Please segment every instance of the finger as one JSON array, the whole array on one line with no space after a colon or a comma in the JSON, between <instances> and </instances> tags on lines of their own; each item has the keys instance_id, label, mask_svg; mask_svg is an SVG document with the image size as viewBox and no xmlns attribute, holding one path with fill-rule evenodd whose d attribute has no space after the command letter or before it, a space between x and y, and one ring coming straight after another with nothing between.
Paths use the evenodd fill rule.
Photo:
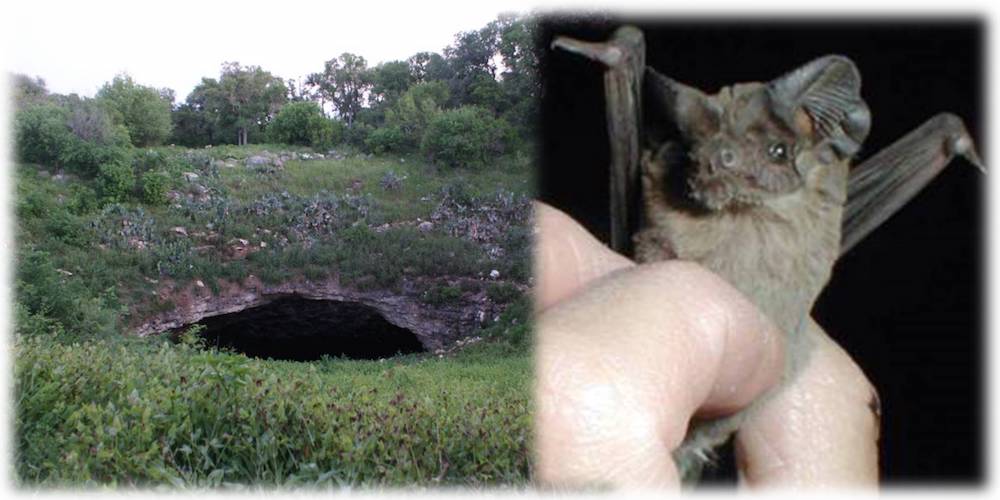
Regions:
<instances>
[{"instance_id":1,"label":"finger","mask_svg":"<svg viewBox=\"0 0 1000 500\"><path fill-rule=\"evenodd\" d=\"M742 481L749 486L811 487L822 486L851 487L875 487L878 482L878 457L879 411L877 394L854 361L811 320L806 333L813 342L813 348L804 370L786 387L751 416L738 433L736 439L736 453Z\"/></svg>"},{"instance_id":2,"label":"finger","mask_svg":"<svg viewBox=\"0 0 1000 500\"><path fill-rule=\"evenodd\" d=\"M574 293L590 281L614 270L633 265L631 261L609 249L566 214L543 203L535 203L535 274L536 279L535 296L535 308L540 311Z\"/></svg>"},{"instance_id":3,"label":"finger","mask_svg":"<svg viewBox=\"0 0 1000 500\"><path fill-rule=\"evenodd\" d=\"M678 485L678 476L670 454L682 441L692 414L704 411L719 413L741 409L779 379L783 365L781 336L769 321L746 299L722 279L694 264L670 261L618 270L593 282L592 286L549 308L536 320L536 471L540 480L549 484L574 485L609 483L620 485Z\"/></svg>"}]
</instances>

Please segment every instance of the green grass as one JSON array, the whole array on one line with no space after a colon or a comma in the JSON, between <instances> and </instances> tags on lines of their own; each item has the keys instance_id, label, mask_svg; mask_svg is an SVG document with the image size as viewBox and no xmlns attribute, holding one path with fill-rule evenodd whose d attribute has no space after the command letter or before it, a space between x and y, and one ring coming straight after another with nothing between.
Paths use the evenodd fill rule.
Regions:
<instances>
[{"instance_id":1,"label":"green grass","mask_svg":"<svg viewBox=\"0 0 1000 500\"><path fill-rule=\"evenodd\" d=\"M238 281L254 273L270 283L301 275L314 280L334 275L359 286L395 287L404 278L451 276L477 277L496 267L507 277L527 280L529 240L507 237L497 243L509 250L503 261L492 261L483 245L445 234L450 218L439 222L436 229L427 233L415 231L417 219L427 220L446 197L470 204L493 203L510 194L524 201L530 194L529 164L523 155L503 157L493 167L467 171L436 169L413 158L348 156L342 160L289 161L277 174L265 175L243 167L211 168L200 156L222 157L245 156L264 150L281 151L277 146L256 145L244 151L234 147L193 150L169 147L143 151L141 164L177 172L194 171L200 174L197 183L210 189L210 200L203 202L182 199L167 205L146 206L135 201L102 209L80 201L88 195L88 181L76 179L59 183L38 175L36 166L23 165L18 168L18 219L20 247L46 252L53 268L73 272L70 281L80 281L92 291L114 290L130 308L125 319L161 309L152 293L154 281L169 279L181 285L198 280L215 285L219 280ZM225 258L226 246L238 239L248 240L257 252L244 259ZM396 189L384 189L380 182L390 172L402 180ZM192 183L173 178L174 189L184 193L191 189ZM365 242L351 242L351 231L365 233ZM389 230L364 230L390 224ZM186 229L187 236L174 233L177 227ZM141 240L144 248L134 248L135 239Z\"/></svg>"},{"instance_id":2,"label":"green grass","mask_svg":"<svg viewBox=\"0 0 1000 500\"><path fill-rule=\"evenodd\" d=\"M15 344L15 419L17 476L23 484L58 486L89 484L125 485L223 486L236 484L260 486L349 486L525 485L530 478L529 439L530 358L521 350L513 351L502 342L479 343L452 357L407 356L381 362L332 359L311 363L263 361L221 352L205 351L182 344L97 340L67 345L44 336L17 337Z\"/></svg>"}]
</instances>

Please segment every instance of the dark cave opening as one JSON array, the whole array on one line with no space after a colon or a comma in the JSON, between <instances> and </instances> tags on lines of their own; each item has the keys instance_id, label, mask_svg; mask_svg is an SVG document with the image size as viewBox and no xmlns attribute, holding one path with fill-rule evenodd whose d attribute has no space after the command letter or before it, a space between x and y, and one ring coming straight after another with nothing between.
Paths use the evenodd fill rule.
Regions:
<instances>
[{"instance_id":1,"label":"dark cave opening","mask_svg":"<svg viewBox=\"0 0 1000 500\"><path fill-rule=\"evenodd\" d=\"M228 349L253 357L264 359L307 361L319 360L324 356L370 360L426 351L413 332L390 323L374 308L360 303L308 299L298 296L288 296L263 305L237 312L204 318L197 323L205 327L200 333L208 346Z\"/></svg>"}]
</instances>

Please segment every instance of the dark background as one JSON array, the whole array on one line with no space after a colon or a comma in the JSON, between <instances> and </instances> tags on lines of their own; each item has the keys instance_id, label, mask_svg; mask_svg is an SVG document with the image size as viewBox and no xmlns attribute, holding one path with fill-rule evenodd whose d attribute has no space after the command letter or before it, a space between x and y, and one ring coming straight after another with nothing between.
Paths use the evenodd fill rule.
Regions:
<instances>
[{"instance_id":1,"label":"dark background","mask_svg":"<svg viewBox=\"0 0 1000 500\"><path fill-rule=\"evenodd\" d=\"M983 479L985 442L982 303L984 266L982 260L982 192L987 180L968 163L957 158L933 183L891 219L837 262L832 279L812 310L815 318L855 359L879 391L882 404L881 473L884 482L980 483ZM987 165L990 159L983 143L983 22L973 19L931 23L924 21L814 21L750 22L691 19L673 22L589 17L549 19L542 23L542 43L545 48L556 33L591 40L605 40L616 27L629 22L643 28L647 43L647 64L675 79L711 93L735 82L768 81L823 54L838 53L851 57L862 74L862 95L872 110L873 126L856 163L863 161L937 113L950 110L964 119ZM541 199L570 213L605 241L608 233L608 147L605 129L602 71L597 64L571 54L543 52ZM715 480L733 480L731 458L724 460Z\"/></svg>"}]
</instances>

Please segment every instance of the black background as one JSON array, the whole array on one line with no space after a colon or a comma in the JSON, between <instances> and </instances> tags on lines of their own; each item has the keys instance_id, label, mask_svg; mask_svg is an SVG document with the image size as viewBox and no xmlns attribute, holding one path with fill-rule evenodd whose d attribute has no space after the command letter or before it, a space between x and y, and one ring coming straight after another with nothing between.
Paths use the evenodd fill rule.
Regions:
<instances>
[{"instance_id":1,"label":"black background","mask_svg":"<svg viewBox=\"0 0 1000 500\"><path fill-rule=\"evenodd\" d=\"M940 482L969 484L982 482L984 472L983 333L982 193L987 180L968 163L957 159L927 189L891 219L838 261L831 281L814 307L814 317L855 359L879 391L882 403L881 476L886 483ZM770 80L824 53L845 54L857 64L862 76L862 95L872 110L872 130L857 158L859 163L939 112L949 111L962 116L988 165L989 159L983 143L983 23L974 19L939 22L833 20L776 22L690 19L659 23L656 19L564 18L543 21L541 42L544 49L556 33L604 41L621 23L637 24L647 36L647 63L668 76L713 94L720 87L737 82ZM570 213L603 240L608 235L607 182L608 146L605 128L602 71L598 65L571 54L543 51L542 134L540 198ZM731 461L719 474L731 479Z\"/></svg>"}]
</instances>

